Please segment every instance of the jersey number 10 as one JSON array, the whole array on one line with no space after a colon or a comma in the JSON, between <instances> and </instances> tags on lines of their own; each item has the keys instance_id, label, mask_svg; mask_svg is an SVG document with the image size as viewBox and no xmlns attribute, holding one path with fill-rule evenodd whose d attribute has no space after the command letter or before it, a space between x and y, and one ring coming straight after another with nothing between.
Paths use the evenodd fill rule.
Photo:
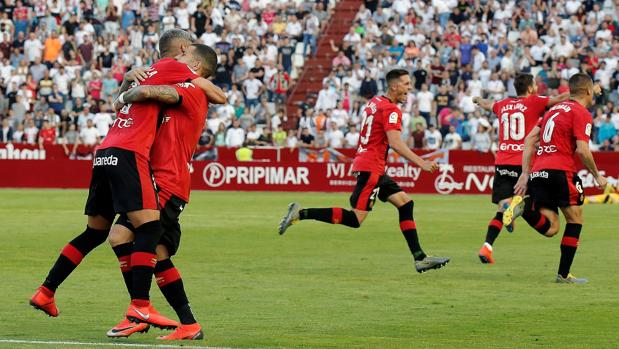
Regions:
<instances>
[{"instance_id":1,"label":"jersey number 10","mask_svg":"<svg viewBox=\"0 0 619 349\"><path fill-rule=\"evenodd\" d=\"M522 140L525 136L525 121L524 114L520 112L516 112L511 114L507 113L503 113L501 116L501 119L503 127L503 140L507 141L511 139L517 141Z\"/></svg>"}]
</instances>

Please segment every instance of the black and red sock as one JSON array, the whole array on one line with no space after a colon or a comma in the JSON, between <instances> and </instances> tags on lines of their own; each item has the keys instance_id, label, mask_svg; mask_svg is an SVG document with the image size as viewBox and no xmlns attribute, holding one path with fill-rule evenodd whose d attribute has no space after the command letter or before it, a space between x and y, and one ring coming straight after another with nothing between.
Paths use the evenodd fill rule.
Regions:
<instances>
[{"instance_id":1,"label":"black and red sock","mask_svg":"<svg viewBox=\"0 0 619 349\"><path fill-rule=\"evenodd\" d=\"M131 263L131 255L133 251L133 242L128 242L112 247L113 250L118 259L121 272L128 292L131 298L132 293L133 283Z\"/></svg>"},{"instance_id":2,"label":"black and red sock","mask_svg":"<svg viewBox=\"0 0 619 349\"><path fill-rule=\"evenodd\" d=\"M105 242L108 236L109 230L101 230L93 229L87 226L85 231L76 237L64 247L60 255L51 269L43 284L43 286L50 290L51 292L55 292L57 288L73 271L81 262L85 256L98 246Z\"/></svg>"},{"instance_id":3,"label":"black and red sock","mask_svg":"<svg viewBox=\"0 0 619 349\"><path fill-rule=\"evenodd\" d=\"M579 242L579 237L581 232L582 226L581 224L567 223L565 229L563 237L560 244L561 255L559 267L558 272L564 278L568 276Z\"/></svg>"},{"instance_id":4,"label":"black and red sock","mask_svg":"<svg viewBox=\"0 0 619 349\"><path fill-rule=\"evenodd\" d=\"M149 304L149 295L154 269L157 261L156 254L156 246L162 233L162 223L158 220L145 223L135 229L135 238L133 251L131 255L131 264L133 284L132 291L132 303L138 306L145 306Z\"/></svg>"},{"instance_id":5,"label":"black and red sock","mask_svg":"<svg viewBox=\"0 0 619 349\"><path fill-rule=\"evenodd\" d=\"M408 245L409 249L413 256L415 260L423 260L426 256L426 255L421 248L418 238L418 235L415 222L413 216L414 205L413 201L409 201L409 202L405 204L398 208L399 213L400 229Z\"/></svg>"},{"instance_id":6,"label":"black and red sock","mask_svg":"<svg viewBox=\"0 0 619 349\"><path fill-rule=\"evenodd\" d=\"M194 316L188 301L181 276L170 259L166 259L164 260L158 261L155 267L155 275L156 281L162 293L168 302L173 308L177 314L181 323L184 324L193 324L197 322Z\"/></svg>"},{"instance_id":7,"label":"black and red sock","mask_svg":"<svg viewBox=\"0 0 619 349\"><path fill-rule=\"evenodd\" d=\"M340 208L310 208L306 209L300 209L299 216L301 220L311 219L333 224L340 224L351 227L356 228L360 227L360 224L355 213L353 211Z\"/></svg>"},{"instance_id":8,"label":"black and red sock","mask_svg":"<svg viewBox=\"0 0 619 349\"><path fill-rule=\"evenodd\" d=\"M500 233L500 232L503 227L502 219L503 217L503 213L501 212L496 212L495 217L489 222L487 230L487 234L485 240L485 242L489 244L489 245L493 245L494 242Z\"/></svg>"},{"instance_id":9,"label":"black and red sock","mask_svg":"<svg viewBox=\"0 0 619 349\"><path fill-rule=\"evenodd\" d=\"M524 220L540 234L546 236L545 234L547 233L551 226L551 223L549 219L543 215L529 197L525 197L525 207L522 216Z\"/></svg>"}]
</instances>

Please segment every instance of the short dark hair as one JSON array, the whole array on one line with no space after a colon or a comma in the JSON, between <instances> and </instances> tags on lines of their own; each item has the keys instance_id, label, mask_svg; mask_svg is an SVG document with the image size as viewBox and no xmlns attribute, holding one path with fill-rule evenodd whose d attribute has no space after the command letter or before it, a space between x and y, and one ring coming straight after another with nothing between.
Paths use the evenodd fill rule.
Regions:
<instances>
[{"instance_id":1,"label":"short dark hair","mask_svg":"<svg viewBox=\"0 0 619 349\"><path fill-rule=\"evenodd\" d=\"M569 78L569 83L570 95L578 95L584 93L589 87L593 82L590 76L584 73L578 73Z\"/></svg>"},{"instance_id":2,"label":"short dark hair","mask_svg":"<svg viewBox=\"0 0 619 349\"><path fill-rule=\"evenodd\" d=\"M389 71L386 75L386 80L388 85L390 85L392 81L393 81L400 78L402 76L410 74L407 70L398 68L399 69L394 69Z\"/></svg>"},{"instance_id":3,"label":"short dark hair","mask_svg":"<svg viewBox=\"0 0 619 349\"><path fill-rule=\"evenodd\" d=\"M161 36L159 42L159 49L161 57L165 57L170 49L173 41L178 40L184 40L190 43L194 42L190 33L180 29L174 28L165 31Z\"/></svg>"},{"instance_id":4,"label":"short dark hair","mask_svg":"<svg viewBox=\"0 0 619 349\"><path fill-rule=\"evenodd\" d=\"M203 67L204 67L203 71L204 77L208 77L212 75L216 71L217 65L217 55L215 51L210 47L206 45L202 44L192 44L195 49L193 53L194 58L198 59Z\"/></svg>"},{"instance_id":5,"label":"short dark hair","mask_svg":"<svg viewBox=\"0 0 619 349\"><path fill-rule=\"evenodd\" d=\"M525 73L521 73L517 75L516 76L514 80L514 87L518 96L521 96L526 94L529 87L533 85L535 83L533 75Z\"/></svg>"}]
</instances>

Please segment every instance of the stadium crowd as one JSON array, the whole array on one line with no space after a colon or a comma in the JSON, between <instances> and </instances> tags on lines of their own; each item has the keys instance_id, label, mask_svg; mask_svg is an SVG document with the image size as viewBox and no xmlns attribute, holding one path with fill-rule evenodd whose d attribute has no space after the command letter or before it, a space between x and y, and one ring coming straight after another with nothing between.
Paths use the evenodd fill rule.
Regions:
<instances>
[{"instance_id":1,"label":"stadium crowd","mask_svg":"<svg viewBox=\"0 0 619 349\"><path fill-rule=\"evenodd\" d=\"M226 91L228 104L211 108L199 145L208 146L262 146L356 148L359 137L359 126L365 101L385 90L385 70L396 65L409 70L415 87L403 109L403 134L411 148L492 150L497 131L497 117L476 108L472 97L480 96L496 100L515 94L511 81L518 71L535 75L540 95L551 95L567 92L567 78L581 70L591 75L604 89L594 108L594 149L619 151L619 23L617 2L566 0L555 1L431 0L364 1L349 32L340 43L330 43L335 54L331 69L318 95L302 104L297 115L285 115L285 99L301 73L304 58L316 52L316 41L329 18L334 4L327 1L205 1L193 0L107 1L18 0L0 3L0 114L2 121L0 140L36 144L63 144L66 154L74 154L79 144L95 146L114 122L112 99L127 70L149 65L156 59L156 44L161 32L174 26L193 32L198 40L217 49L220 64L212 80ZM286 129L288 119L296 119L296 128Z\"/></svg>"}]
</instances>

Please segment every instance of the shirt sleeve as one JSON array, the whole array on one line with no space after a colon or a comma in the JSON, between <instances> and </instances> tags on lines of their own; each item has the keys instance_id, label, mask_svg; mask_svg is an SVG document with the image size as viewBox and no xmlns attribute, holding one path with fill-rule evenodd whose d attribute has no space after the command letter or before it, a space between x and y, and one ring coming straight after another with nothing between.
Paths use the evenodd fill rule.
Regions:
<instances>
[{"instance_id":1,"label":"shirt sleeve","mask_svg":"<svg viewBox=\"0 0 619 349\"><path fill-rule=\"evenodd\" d=\"M543 114L547 107L550 99L546 96L533 95L531 96L530 97L530 104L528 105L534 106L538 115L543 116Z\"/></svg>"},{"instance_id":2,"label":"shirt sleeve","mask_svg":"<svg viewBox=\"0 0 619 349\"><path fill-rule=\"evenodd\" d=\"M573 131L574 137L578 140L587 141L587 143L590 139L592 127L592 117L588 111L584 110L583 111L577 110L579 111L574 111L573 118Z\"/></svg>"},{"instance_id":3,"label":"shirt sleeve","mask_svg":"<svg viewBox=\"0 0 619 349\"><path fill-rule=\"evenodd\" d=\"M500 107L500 103L497 101L498 102L494 102L492 108L493 113L499 117L500 117L499 112Z\"/></svg>"},{"instance_id":4,"label":"shirt sleeve","mask_svg":"<svg viewBox=\"0 0 619 349\"><path fill-rule=\"evenodd\" d=\"M384 123L384 127L385 131L395 130L400 132L402 128L402 111L398 108L391 108L389 109L385 109L383 112Z\"/></svg>"},{"instance_id":5,"label":"shirt sleeve","mask_svg":"<svg viewBox=\"0 0 619 349\"><path fill-rule=\"evenodd\" d=\"M180 83L173 85L173 86L179 95L179 100L177 104L184 107L188 109L195 105L193 93L199 90L200 94L202 91L198 89L195 85L191 83L186 82L184 83Z\"/></svg>"}]
</instances>

